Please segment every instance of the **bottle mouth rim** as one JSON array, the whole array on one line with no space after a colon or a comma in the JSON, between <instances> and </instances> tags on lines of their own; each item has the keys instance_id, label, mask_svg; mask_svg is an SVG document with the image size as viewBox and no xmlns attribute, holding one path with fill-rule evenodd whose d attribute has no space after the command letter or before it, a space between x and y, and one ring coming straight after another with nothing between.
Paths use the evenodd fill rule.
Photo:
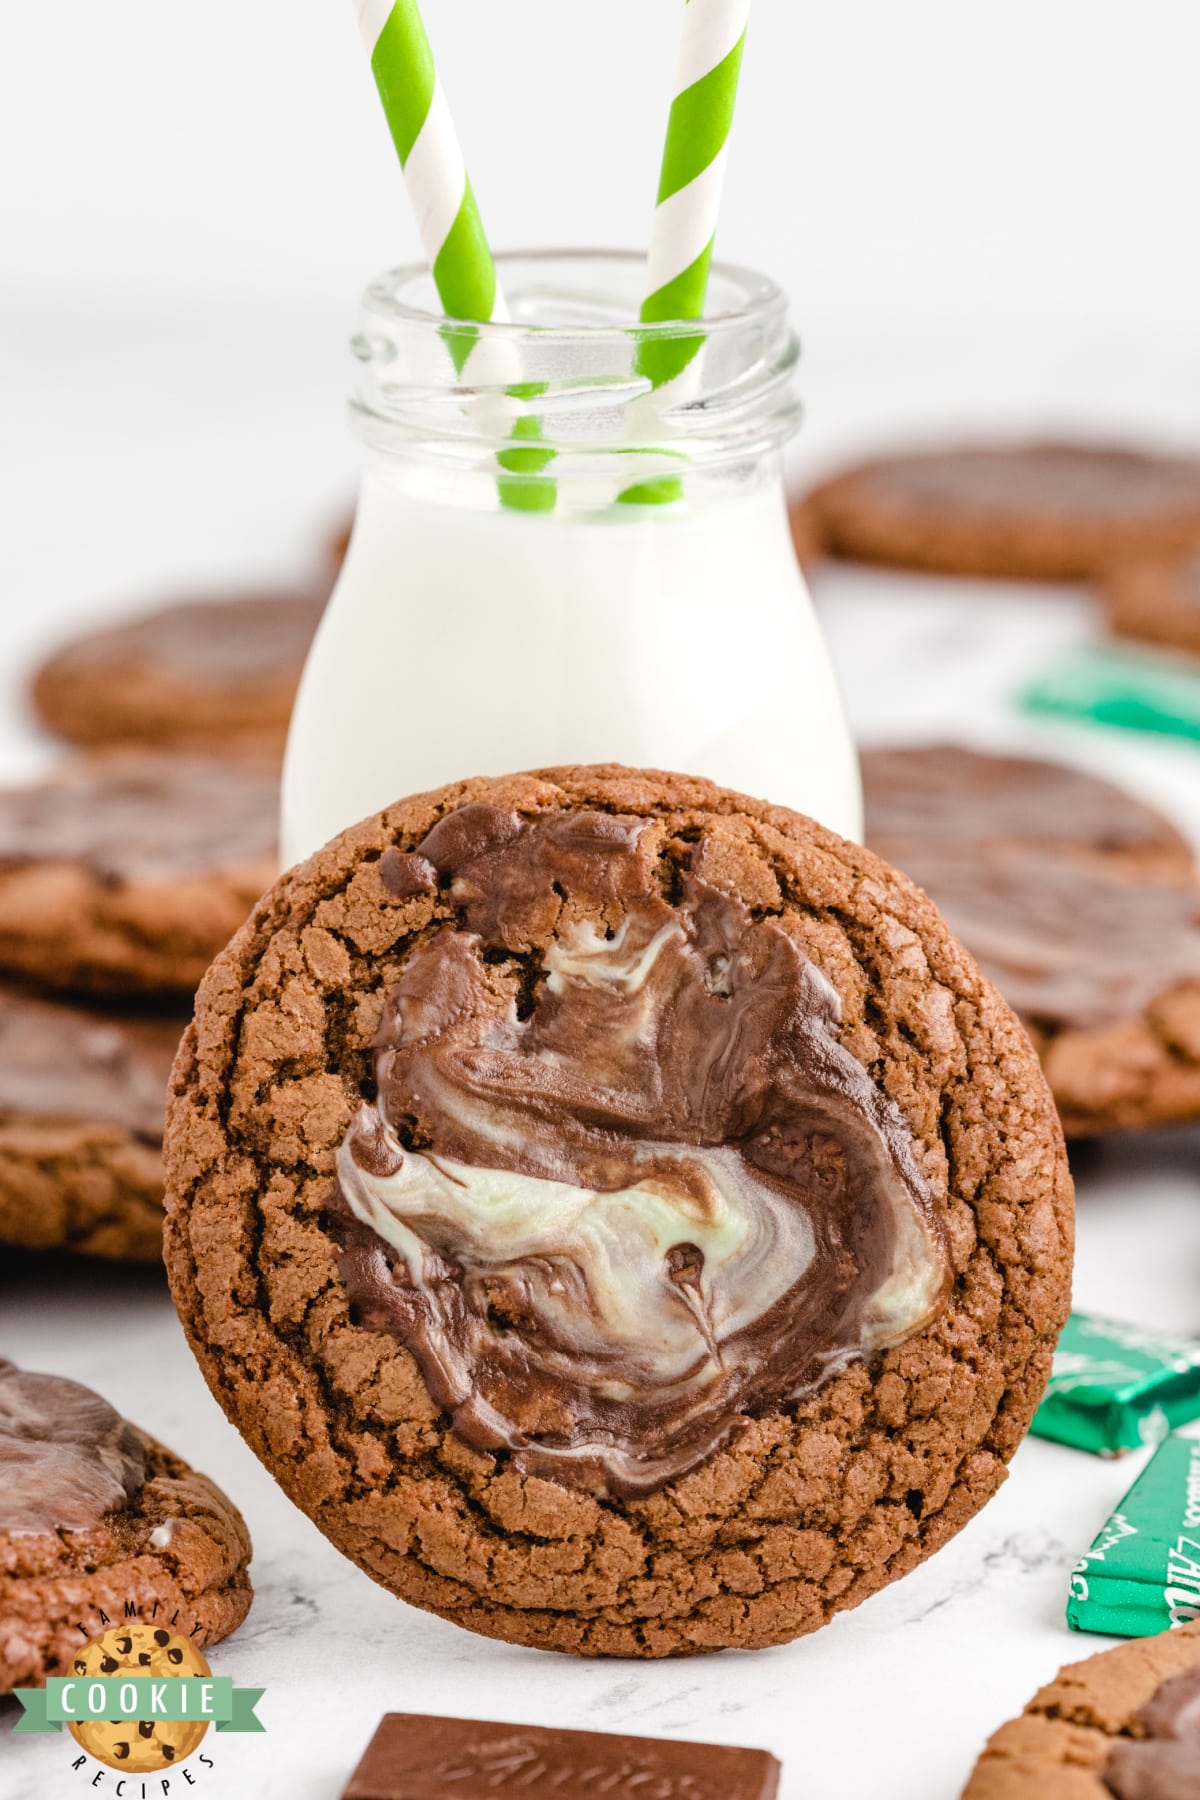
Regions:
<instances>
[{"instance_id":1,"label":"bottle mouth rim","mask_svg":"<svg viewBox=\"0 0 1200 1800\"><path fill-rule=\"evenodd\" d=\"M368 283L364 297L367 310L400 325L442 331L450 325L469 327L473 334L510 342L534 338L542 345L583 341L595 343L607 337L665 343L702 336L721 336L787 319L788 297L773 280L741 264L714 260L710 274L709 307L700 319L642 322L638 316L640 281L645 269L645 252L623 249L567 248L504 251L494 257L501 291L516 294L519 304L547 299L549 284L536 282L538 271L556 271L581 283L570 298L578 308L589 303L607 316L593 322L577 318L555 324L522 317L482 322L453 319L438 305L431 267L427 262L412 262L389 269ZM627 312L612 305L617 285L629 294ZM593 281L580 280L591 272Z\"/></svg>"},{"instance_id":2,"label":"bottle mouth rim","mask_svg":"<svg viewBox=\"0 0 1200 1800\"><path fill-rule=\"evenodd\" d=\"M673 475L682 461L693 471L745 462L784 443L800 421L791 381L800 355L784 292L769 278L732 264L713 264L706 318L643 324L638 316L646 260L635 251L542 251L500 256L497 268L513 321L481 324L446 318L428 264L411 264L381 275L367 288L352 350L360 370L350 409L357 433L372 447L463 469L496 458L522 469L553 459L557 475L593 475L601 484L623 458L628 486Z\"/></svg>"}]
</instances>

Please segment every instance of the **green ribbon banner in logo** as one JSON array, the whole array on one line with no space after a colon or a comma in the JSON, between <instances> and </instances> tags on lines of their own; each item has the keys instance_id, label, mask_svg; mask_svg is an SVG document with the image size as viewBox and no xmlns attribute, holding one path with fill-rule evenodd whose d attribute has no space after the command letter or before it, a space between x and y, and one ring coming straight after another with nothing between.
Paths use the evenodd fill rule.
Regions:
<instances>
[{"instance_id":1,"label":"green ribbon banner in logo","mask_svg":"<svg viewBox=\"0 0 1200 1800\"><path fill-rule=\"evenodd\" d=\"M253 1710L265 1690L261 1687L235 1688L229 1676L155 1678L119 1676L109 1677L57 1677L49 1679L43 1689L19 1688L14 1691L24 1710L14 1727L15 1732L46 1733L59 1731L64 1723L129 1720L173 1722L209 1722L220 1732L261 1732L265 1729Z\"/></svg>"}]
</instances>

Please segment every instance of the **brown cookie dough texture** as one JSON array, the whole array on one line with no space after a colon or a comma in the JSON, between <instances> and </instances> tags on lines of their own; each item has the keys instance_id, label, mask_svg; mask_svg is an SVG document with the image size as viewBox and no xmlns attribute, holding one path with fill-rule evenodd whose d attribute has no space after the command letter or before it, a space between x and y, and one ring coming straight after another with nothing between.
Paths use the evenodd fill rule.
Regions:
<instances>
[{"instance_id":1,"label":"brown cookie dough texture","mask_svg":"<svg viewBox=\"0 0 1200 1800\"><path fill-rule=\"evenodd\" d=\"M873 848L920 884L1025 1023L1036 1044L1069 1137L1146 1127L1200 1117L1200 888L1191 851L1173 827L1140 801L1081 771L1025 759L987 756L954 746L868 751L863 760L867 837Z\"/></svg>"},{"instance_id":2,"label":"brown cookie dough texture","mask_svg":"<svg viewBox=\"0 0 1200 1800\"><path fill-rule=\"evenodd\" d=\"M778 1643L816 1628L919 1563L961 1527L997 1489L1038 1401L1067 1306L1072 1237L1071 1189L1055 1110L1023 1031L921 894L877 859L790 812L733 795L701 780L607 767L472 781L406 801L346 834L277 884L206 978L176 1068L167 1139L167 1260L177 1306L212 1391L286 1490L340 1549L403 1598L489 1636L576 1653L655 1656ZM748 1412L731 1438L697 1467L648 1494L589 1492L519 1468L510 1452L468 1445L431 1397L412 1354L394 1334L354 1319L339 1266L334 1160L364 1102L376 1100L371 1045L399 979L443 927L463 930L456 897L417 850L437 823L477 802L526 819L589 812L617 827L645 820L655 880L669 902L694 874L785 934L841 1002L838 1040L908 1135L953 1281L931 1324L875 1357L845 1359L808 1396ZM545 895L547 922L518 952L488 951L497 984L524 978L535 1003L546 943L571 896ZM597 949L620 940L615 913L591 940Z\"/></svg>"},{"instance_id":3,"label":"brown cookie dough texture","mask_svg":"<svg viewBox=\"0 0 1200 1800\"><path fill-rule=\"evenodd\" d=\"M1151 1638L1132 1641L1063 1668L1029 1703L1021 1716L1003 1725L988 1742L964 1790L962 1800L1183 1800L1200 1792L1200 1625L1200 1621Z\"/></svg>"},{"instance_id":4,"label":"brown cookie dough texture","mask_svg":"<svg viewBox=\"0 0 1200 1800\"><path fill-rule=\"evenodd\" d=\"M1083 443L1048 443L1020 447L972 446L894 454L850 469L815 489L802 503L813 515L826 552L849 559L951 574L1044 580L1084 580L1118 561L1143 556L1159 556L1185 549L1200 539L1200 460Z\"/></svg>"},{"instance_id":5,"label":"brown cookie dough texture","mask_svg":"<svg viewBox=\"0 0 1200 1800\"><path fill-rule=\"evenodd\" d=\"M122 1260L159 1261L162 1235L162 1137L168 1077L186 1020L103 1013L0 988L0 1243L33 1250L61 1249Z\"/></svg>"},{"instance_id":6,"label":"brown cookie dough texture","mask_svg":"<svg viewBox=\"0 0 1200 1800\"><path fill-rule=\"evenodd\" d=\"M191 993L211 960L235 932L276 872L278 785L273 771L217 758L161 756L132 749L78 759L37 785L0 789L0 969L62 989L101 993Z\"/></svg>"},{"instance_id":7,"label":"brown cookie dough texture","mask_svg":"<svg viewBox=\"0 0 1200 1800\"><path fill-rule=\"evenodd\" d=\"M249 1537L240 1514L213 1483L130 1424L93 1391L58 1376L22 1372L0 1358L0 1693L69 1671L84 1642L78 1627L98 1637L100 1612L123 1622L131 1605L143 1622L176 1620L199 1648L217 1641L240 1625L251 1603Z\"/></svg>"},{"instance_id":8,"label":"brown cookie dough texture","mask_svg":"<svg viewBox=\"0 0 1200 1800\"><path fill-rule=\"evenodd\" d=\"M1109 627L1119 636L1184 652L1200 658L1200 533L1195 554L1187 557L1128 563L1112 569L1104 588Z\"/></svg>"},{"instance_id":9,"label":"brown cookie dough texture","mask_svg":"<svg viewBox=\"0 0 1200 1800\"><path fill-rule=\"evenodd\" d=\"M268 594L230 601L200 600L173 605L69 643L42 666L33 680L33 700L44 723L60 736L84 745L140 744L153 747L207 751L224 755L281 756L300 673L324 606L323 596Z\"/></svg>"}]
</instances>

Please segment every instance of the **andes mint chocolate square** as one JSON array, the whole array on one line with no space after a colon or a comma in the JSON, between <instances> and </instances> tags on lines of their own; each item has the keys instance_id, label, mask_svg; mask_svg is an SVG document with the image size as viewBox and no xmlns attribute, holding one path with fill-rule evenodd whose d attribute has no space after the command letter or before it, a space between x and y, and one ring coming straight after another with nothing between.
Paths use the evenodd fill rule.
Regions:
<instances>
[{"instance_id":1,"label":"andes mint chocolate square","mask_svg":"<svg viewBox=\"0 0 1200 1800\"><path fill-rule=\"evenodd\" d=\"M519 1794L522 1800L714 1800L777 1800L780 1764L766 1751L580 1731L541 1728L393 1713L384 1716L344 1792L343 1800L475 1800L475 1796Z\"/></svg>"}]
</instances>

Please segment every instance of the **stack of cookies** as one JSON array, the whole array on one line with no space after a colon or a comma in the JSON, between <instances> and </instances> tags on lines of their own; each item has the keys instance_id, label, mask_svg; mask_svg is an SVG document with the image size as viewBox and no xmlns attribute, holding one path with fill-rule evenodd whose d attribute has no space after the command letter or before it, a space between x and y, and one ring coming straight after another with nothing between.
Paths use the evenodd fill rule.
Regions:
<instances>
[{"instance_id":1,"label":"stack of cookies","mask_svg":"<svg viewBox=\"0 0 1200 1800\"><path fill-rule=\"evenodd\" d=\"M276 874L278 771L294 689L323 604L318 596L263 595L235 601L180 603L67 644L36 673L32 697L43 724L77 748L44 781L0 790L0 1243L32 1250L62 1249L122 1260L161 1259L163 1128L168 1075L199 979Z\"/></svg>"}]
</instances>

